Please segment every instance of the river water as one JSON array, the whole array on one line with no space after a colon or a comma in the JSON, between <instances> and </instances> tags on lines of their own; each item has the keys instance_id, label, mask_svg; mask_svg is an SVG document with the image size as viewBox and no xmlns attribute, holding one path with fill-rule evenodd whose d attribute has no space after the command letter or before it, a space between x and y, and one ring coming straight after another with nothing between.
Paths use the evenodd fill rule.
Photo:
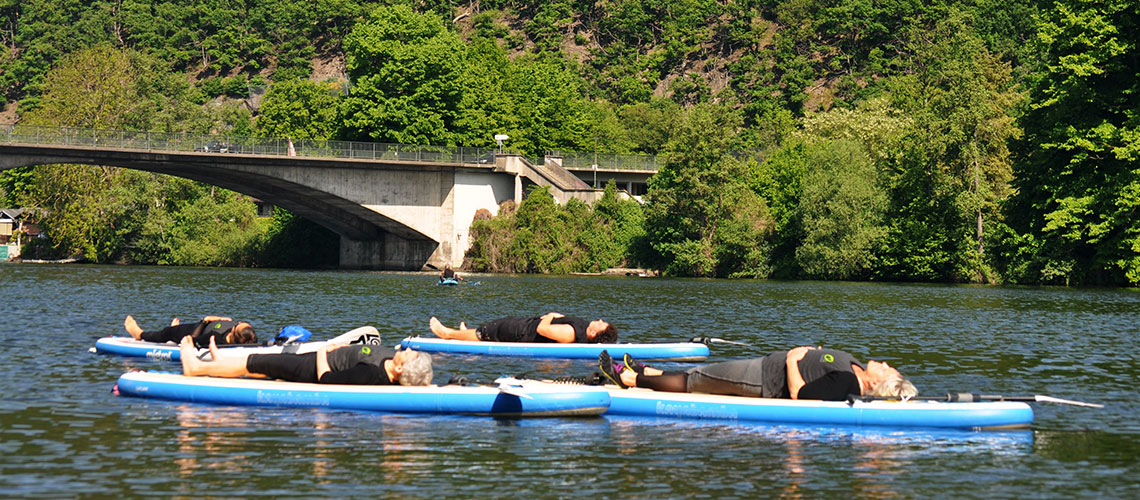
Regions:
<instances>
[{"instance_id":1,"label":"river water","mask_svg":"<svg viewBox=\"0 0 1140 500\"><path fill-rule=\"evenodd\" d=\"M467 277L478 284L440 288L428 274L400 273L0 264L0 302L3 312L0 423L0 495L7 497L219 496L496 497L805 497L1140 498L1140 408L1137 318L1140 313L1140 291L1129 289L1006 288L966 286L481 275ZM409 334L426 334L428 317L471 325L501 316L540 314L549 311L612 321L627 341L674 341L709 335L750 345L714 345L712 361L748 357L796 345L825 345L896 365L926 394L966 391L1013 395L1043 394L1106 404L1104 410L1036 403L1033 430L1010 432L938 432L883 428L811 428L655 418L608 417L507 420L480 417L407 415L323 410L227 407L119 397L110 392L119 374L131 369L178 370L177 364L88 353L97 337L122 333L122 317L132 313L144 327L159 327L175 316L191 321L210 313L250 320L263 336L287 324L302 324L324 339L362 325L375 325L390 344ZM587 374L593 369L589 362L436 355L436 384L458 373L486 380L504 374Z\"/></svg>"}]
</instances>

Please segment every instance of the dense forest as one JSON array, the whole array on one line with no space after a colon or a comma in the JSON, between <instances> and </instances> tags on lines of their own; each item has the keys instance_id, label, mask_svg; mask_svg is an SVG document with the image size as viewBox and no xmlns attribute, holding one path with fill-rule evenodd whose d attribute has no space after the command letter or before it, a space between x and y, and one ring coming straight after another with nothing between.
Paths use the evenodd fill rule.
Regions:
<instances>
[{"instance_id":1,"label":"dense forest","mask_svg":"<svg viewBox=\"0 0 1140 500\"><path fill-rule=\"evenodd\" d=\"M8 103L0 119L4 123L489 147L494 133L510 134L512 147L535 157L549 150L656 154L662 163L642 204L609 195L595 206L553 204L540 189L493 219L475 221L468 268L521 272L593 271L619 265L648 266L676 276L749 277L1082 285L1140 285L1140 3L1133 0L648 0L305 1L0 0L0 90ZM143 172L61 165L9 170L0 175L0 205L35 207L46 235L30 251L56 256L81 254L97 262L205 265L319 265L336 261L327 231L280 211L272 220L256 219L252 202L236 193ZM315 241L323 242L316 260L290 254Z\"/></svg>"}]
</instances>

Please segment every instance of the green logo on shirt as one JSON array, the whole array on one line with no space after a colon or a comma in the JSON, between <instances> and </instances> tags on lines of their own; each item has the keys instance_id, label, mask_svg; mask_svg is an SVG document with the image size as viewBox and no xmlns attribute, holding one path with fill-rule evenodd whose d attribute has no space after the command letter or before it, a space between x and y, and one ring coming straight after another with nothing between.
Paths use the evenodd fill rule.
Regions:
<instances>
[{"instance_id":1,"label":"green logo on shirt","mask_svg":"<svg viewBox=\"0 0 1140 500\"><path fill-rule=\"evenodd\" d=\"M368 355L366 354L370 354L370 349L368 346L364 346L363 348L362 346L362 353Z\"/></svg>"},{"instance_id":2,"label":"green logo on shirt","mask_svg":"<svg viewBox=\"0 0 1140 500\"><path fill-rule=\"evenodd\" d=\"M826 354L823 356L823 360L830 363L835 361L834 356L831 354Z\"/></svg>"}]
</instances>

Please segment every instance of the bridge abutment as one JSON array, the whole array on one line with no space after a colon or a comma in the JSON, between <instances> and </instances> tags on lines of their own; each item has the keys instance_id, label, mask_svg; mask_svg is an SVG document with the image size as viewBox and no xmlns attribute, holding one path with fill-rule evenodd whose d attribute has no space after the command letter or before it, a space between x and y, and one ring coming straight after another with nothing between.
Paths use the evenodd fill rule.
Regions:
<instances>
[{"instance_id":1,"label":"bridge abutment","mask_svg":"<svg viewBox=\"0 0 1140 500\"><path fill-rule=\"evenodd\" d=\"M384 236L381 241L365 241L353 240L343 236L340 240L340 269L393 270L420 271L439 244L429 241L410 241L389 234Z\"/></svg>"}]
</instances>

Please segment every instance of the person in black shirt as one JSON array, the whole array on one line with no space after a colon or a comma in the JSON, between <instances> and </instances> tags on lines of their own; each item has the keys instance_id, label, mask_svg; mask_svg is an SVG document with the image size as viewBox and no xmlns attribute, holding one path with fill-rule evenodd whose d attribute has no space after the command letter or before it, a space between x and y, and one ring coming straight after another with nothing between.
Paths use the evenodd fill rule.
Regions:
<instances>
[{"instance_id":1,"label":"person in black shirt","mask_svg":"<svg viewBox=\"0 0 1140 500\"><path fill-rule=\"evenodd\" d=\"M316 352L297 354L221 354L211 338L210 351L214 361L208 362L198 359L191 339L185 336L179 345L184 374L188 376L195 376L273 378L286 381L329 384L425 386L432 383L432 360L430 354L408 349L397 351L384 347L360 344L332 345L321 346Z\"/></svg>"},{"instance_id":2,"label":"person in black shirt","mask_svg":"<svg viewBox=\"0 0 1140 500\"><path fill-rule=\"evenodd\" d=\"M170 326L154 331L144 331L133 317L129 315L125 317L124 326L126 331L136 340L161 343L168 342L180 342L183 337L191 337L197 347L204 348L208 346L211 339L217 338L216 342L220 344L257 344L256 334L250 323L233 321L231 317L207 316L197 323L189 324L181 324L177 318L172 321Z\"/></svg>"},{"instance_id":3,"label":"person in black shirt","mask_svg":"<svg viewBox=\"0 0 1140 500\"><path fill-rule=\"evenodd\" d=\"M542 316L529 318L509 317L497 319L479 326L475 329L469 329L461 322L457 330L445 326L435 317L430 317L429 324L431 331L440 338L472 341L562 343L615 343L619 337L616 327L600 319L591 321L554 312L550 312Z\"/></svg>"},{"instance_id":4,"label":"person in black shirt","mask_svg":"<svg viewBox=\"0 0 1140 500\"><path fill-rule=\"evenodd\" d=\"M894 368L884 362L870 361L865 366L850 354L840 350L805 347L797 347L787 351L777 351L760 358L738 360L699 366L688 370L667 372L639 364L626 354L624 366L614 364L605 350L599 358L599 366L606 377L621 387L640 387L669 392L694 392L755 397L843 401L850 395L863 395L901 397L911 397L918 394L917 389Z\"/></svg>"},{"instance_id":5,"label":"person in black shirt","mask_svg":"<svg viewBox=\"0 0 1140 500\"><path fill-rule=\"evenodd\" d=\"M443 270L441 271L440 280L442 282L446 280L467 281L457 274L455 272L450 264L446 264Z\"/></svg>"}]
</instances>

